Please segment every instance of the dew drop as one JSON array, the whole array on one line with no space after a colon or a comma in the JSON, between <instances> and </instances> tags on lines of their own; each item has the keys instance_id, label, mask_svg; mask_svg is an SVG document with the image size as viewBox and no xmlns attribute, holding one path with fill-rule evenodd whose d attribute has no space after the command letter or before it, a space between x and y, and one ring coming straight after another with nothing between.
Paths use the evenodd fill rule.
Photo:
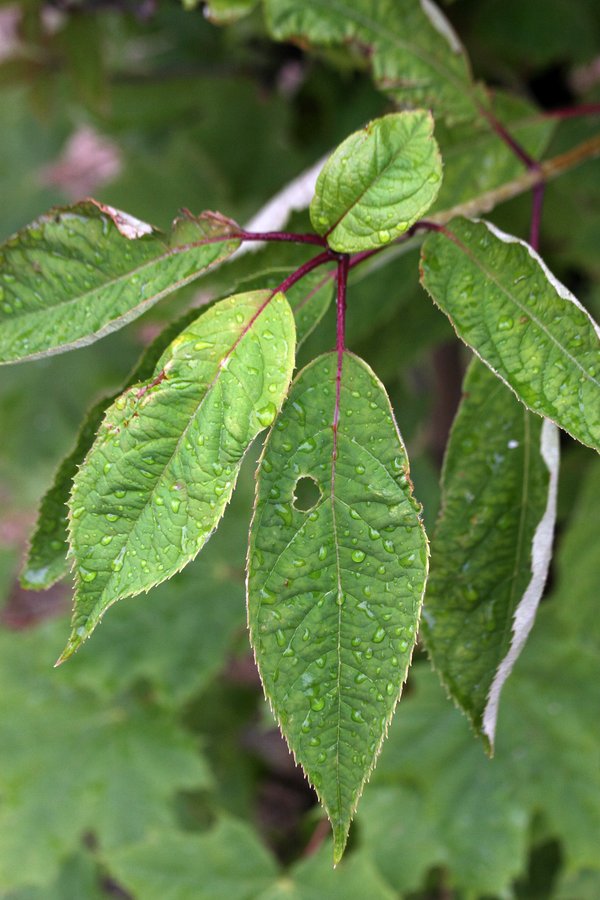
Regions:
<instances>
[{"instance_id":1,"label":"dew drop","mask_svg":"<svg viewBox=\"0 0 600 900\"><path fill-rule=\"evenodd\" d=\"M313 697L310 702L311 709L315 711L319 711L323 710L325 706L325 702L324 698L318 697Z\"/></svg>"},{"instance_id":2,"label":"dew drop","mask_svg":"<svg viewBox=\"0 0 600 900\"><path fill-rule=\"evenodd\" d=\"M497 327L498 331L508 331L512 329L514 325L514 321L512 317L504 316L499 319Z\"/></svg>"},{"instance_id":3,"label":"dew drop","mask_svg":"<svg viewBox=\"0 0 600 900\"><path fill-rule=\"evenodd\" d=\"M361 550L354 550L351 555L352 560L356 563L360 563L364 561L366 554Z\"/></svg>"},{"instance_id":4,"label":"dew drop","mask_svg":"<svg viewBox=\"0 0 600 900\"><path fill-rule=\"evenodd\" d=\"M384 628L380 627L376 629L376 630L372 636L373 643L380 643L384 640L386 633Z\"/></svg>"}]
</instances>

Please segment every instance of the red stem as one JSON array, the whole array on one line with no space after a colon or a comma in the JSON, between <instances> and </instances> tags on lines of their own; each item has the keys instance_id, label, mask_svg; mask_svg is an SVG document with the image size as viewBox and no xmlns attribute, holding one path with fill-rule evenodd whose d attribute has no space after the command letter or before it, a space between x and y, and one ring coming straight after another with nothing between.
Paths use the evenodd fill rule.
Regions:
<instances>
[{"instance_id":1,"label":"red stem","mask_svg":"<svg viewBox=\"0 0 600 900\"><path fill-rule=\"evenodd\" d=\"M337 360L336 381L336 393L333 424L333 459L337 459L337 433L339 421L340 409L343 356L345 349L345 329L346 295L350 257L346 254L341 254L338 259L337 278L337 316L336 339Z\"/></svg>"},{"instance_id":2,"label":"red stem","mask_svg":"<svg viewBox=\"0 0 600 900\"><path fill-rule=\"evenodd\" d=\"M596 115L600 115L600 104L584 104L577 106L553 109L544 111L545 117L565 119L581 116Z\"/></svg>"},{"instance_id":3,"label":"red stem","mask_svg":"<svg viewBox=\"0 0 600 900\"><path fill-rule=\"evenodd\" d=\"M237 236L244 241L277 242L275 241L317 245L325 248L327 245L326 239L318 235L311 233L297 233L280 231L264 232L250 232L243 230Z\"/></svg>"},{"instance_id":4,"label":"red stem","mask_svg":"<svg viewBox=\"0 0 600 900\"><path fill-rule=\"evenodd\" d=\"M273 291L273 295L279 292L284 292L308 274L312 270L332 260L332 252L328 250L312 258L298 268L290 275Z\"/></svg>"},{"instance_id":5,"label":"red stem","mask_svg":"<svg viewBox=\"0 0 600 900\"><path fill-rule=\"evenodd\" d=\"M544 182L534 186L532 193L532 214L530 228L530 235L529 242L532 248L537 251L539 248L539 238L545 188Z\"/></svg>"}]
</instances>

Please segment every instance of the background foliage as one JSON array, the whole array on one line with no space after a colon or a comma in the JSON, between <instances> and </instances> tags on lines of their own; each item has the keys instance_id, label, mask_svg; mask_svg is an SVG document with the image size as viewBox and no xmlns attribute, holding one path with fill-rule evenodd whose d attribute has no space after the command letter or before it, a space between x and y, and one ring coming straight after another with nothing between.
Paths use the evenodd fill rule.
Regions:
<instances>
[{"instance_id":1,"label":"background foliage","mask_svg":"<svg viewBox=\"0 0 600 900\"><path fill-rule=\"evenodd\" d=\"M356 821L350 852L334 873L314 798L275 731L246 648L243 572L255 459L245 460L239 488L219 530L196 563L150 595L122 602L79 656L55 672L50 667L63 645L70 590L64 584L35 597L15 585L15 575L37 503L90 404L122 385L143 346L180 310L241 284L248 290L271 282L243 283L261 267L290 269L300 257L295 247L241 257L192 288L183 289L122 331L78 352L3 369L0 384L0 594L0 891L11 900L123 896L155 898L546 898L584 900L600 895L599 620L594 608L600 589L593 544L600 524L600 468L596 457L564 436L557 552L551 582L532 635L503 695L495 759L489 762L419 652L403 702ZM0 64L0 235L2 239L53 204L90 194L166 229L177 207L218 208L243 223L279 188L369 119L390 111L389 97L376 90L356 50L336 44L306 52L268 38L262 14L251 2L214 0L207 16L171 4L0 6L7 50ZM496 86L495 108L530 153L556 154L593 130L594 122L553 123L540 109L599 99L600 10L594 0L511 2L460 0L446 9L469 50L476 76ZM385 380L407 441L415 487L430 529L436 516L440 458L467 359L416 281L416 254L406 253L374 271L355 273L348 312L348 342ZM597 316L600 296L597 242L600 219L600 167L587 164L547 188L541 251L552 269ZM438 124L435 129L447 170L435 208L444 208L515 176L521 165L492 134ZM516 234L527 236L529 197L498 206L489 219ZM300 352L306 360L335 343L332 311ZM241 11L249 14L221 29L208 19L227 21ZM300 213L293 225L306 230L309 216ZM8 39L19 16L18 42Z\"/></svg>"}]
</instances>

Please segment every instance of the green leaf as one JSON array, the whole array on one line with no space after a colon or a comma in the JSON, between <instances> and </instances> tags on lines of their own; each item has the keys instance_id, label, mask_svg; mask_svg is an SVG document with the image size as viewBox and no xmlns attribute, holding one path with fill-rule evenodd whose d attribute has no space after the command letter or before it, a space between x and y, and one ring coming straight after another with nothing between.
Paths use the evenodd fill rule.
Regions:
<instances>
[{"instance_id":1,"label":"green leaf","mask_svg":"<svg viewBox=\"0 0 600 900\"><path fill-rule=\"evenodd\" d=\"M325 236L332 249L342 252L351 252L380 247L404 233L432 204L440 187L441 175L441 159L433 135L433 120L429 112L417 111L390 114L370 123L363 129L349 136L334 152L326 162L318 178L310 210L312 225L318 233Z\"/></svg>"},{"instance_id":2,"label":"green leaf","mask_svg":"<svg viewBox=\"0 0 600 900\"><path fill-rule=\"evenodd\" d=\"M142 592L172 576L194 558L216 527L231 496L244 454L255 436L272 422L287 390L293 367L295 334L293 317L284 295L264 291L235 295L214 305L176 338L157 363L154 377L125 391L108 411L96 441L76 477L71 498L70 540L76 575L76 592L72 634L61 660L67 658L92 631L107 608L118 599Z\"/></svg>"},{"instance_id":3,"label":"green leaf","mask_svg":"<svg viewBox=\"0 0 600 900\"><path fill-rule=\"evenodd\" d=\"M244 560L248 539L248 531L254 481L255 460L250 452L244 462L232 500L218 529L200 555L181 572L152 590L148 599L142 597L121 606L118 615L108 616L83 654L73 658L69 665L78 684L92 688L98 693L113 695L142 681L151 685L153 695L166 707L181 706L207 687L216 674L224 668L234 644L234 637L245 632ZM211 697L207 696L202 705L202 718L206 716Z\"/></svg>"},{"instance_id":4,"label":"green leaf","mask_svg":"<svg viewBox=\"0 0 600 900\"><path fill-rule=\"evenodd\" d=\"M264 448L257 481L256 509L249 538L248 605L251 638L266 694L291 748L315 788L333 824L335 861L342 857L350 822L364 785L373 768L405 679L413 648L427 568L427 545L408 477L408 461L385 390L365 363L346 351L342 359L339 414L336 410L337 354L322 355L300 373Z\"/></svg>"},{"instance_id":5,"label":"green leaf","mask_svg":"<svg viewBox=\"0 0 600 900\"><path fill-rule=\"evenodd\" d=\"M255 900L276 876L277 868L274 860L249 826L234 820L223 819L207 833L199 835L174 832L159 833L145 843L109 854L109 864L118 880L133 896L151 900L163 900L168 897L172 900L212 900L223 898L230 900Z\"/></svg>"},{"instance_id":6,"label":"green leaf","mask_svg":"<svg viewBox=\"0 0 600 900\"><path fill-rule=\"evenodd\" d=\"M140 841L150 830L174 826L174 793L179 790L208 790L212 778L197 748L197 740L182 729L175 719L145 696L141 702L130 695L114 695L100 700L93 691L80 686L69 667L54 672L49 666L61 639L63 620L55 620L42 628L18 633L0 630L0 875L2 889L27 884L46 884L52 879L63 858L80 848L84 835L93 833L103 849Z\"/></svg>"},{"instance_id":7,"label":"green leaf","mask_svg":"<svg viewBox=\"0 0 600 900\"><path fill-rule=\"evenodd\" d=\"M439 193L428 214L448 210L487 192L519 176L523 170L522 162L484 116L476 120L451 127L441 120L435 120L435 137L439 146L444 165L443 180ZM541 159L557 123L520 98L500 92L493 95L492 111L533 159ZM545 228L547 219L544 215Z\"/></svg>"},{"instance_id":8,"label":"green leaf","mask_svg":"<svg viewBox=\"0 0 600 900\"><path fill-rule=\"evenodd\" d=\"M395 895L387 886L369 859L356 853L334 870L324 850L297 863L284 873L279 872L273 859L248 825L224 817L209 832L201 835L171 832L157 833L143 843L125 849L110 851L107 860L111 871L122 885L135 896L148 900L163 900L167 896L172 900L274 900L324 900L394 900Z\"/></svg>"},{"instance_id":9,"label":"green leaf","mask_svg":"<svg viewBox=\"0 0 600 900\"><path fill-rule=\"evenodd\" d=\"M533 822L542 821L546 837L561 840L561 856L567 869L598 868L597 836L600 831L600 734L597 711L600 705L600 621L596 608L600 589L597 559L597 532L600 462L593 458L594 467L583 483L577 505L557 555L557 588L541 605L534 629L504 690L493 762L486 758L473 738L463 717L447 702L437 680L424 663L412 667L410 692L403 701L401 714L394 720L374 778L363 800L359 818L362 839L389 883L400 893L418 889L431 866L444 866L446 886L468 896L510 896L513 879L525 871Z\"/></svg>"},{"instance_id":10,"label":"green leaf","mask_svg":"<svg viewBox=\"0 0 600 900\"><path fill-rule=\"evenodd\" d=\"M320 322L330 306L334 290L334 277L335 269L324 265L309 273L286 291L286 297L294 315L296 330L296 349L298 350ZM267 287L274 290L289 275L291 266L281 267L261 269L251 277L238 280L236 290L250 290Z\"/></svg>"},{"instance_id":11,"label":"green leaf","mask_svg":"<svg viewBox=\"0 0 600 900\"><path fill-rule=\"evenodd\" d=\"M451 121L468 119L477 116L477 105L468 62L463 49L443 14L432 2L414 0L276 0L265 0L267 23L271 33L277 40L295 40L302 44L308 41L320 45L355 43L360 47L367 45L375 83L398 103L404 105L429 107Z\"/></svg>"},{"instance_id":12,"label":"green leaf","mask_svg":"<svg viewBox=\"0 0 600 900\"><path fill-rule=\"evenodd\" d=\"M431 571L428 583L422 629L431 660L439 676L490 749L493 745L500 691L531 630L550 564L555 515L558 471L558 432L553 424L530 413L483 364L474 359L465 379L463 399L455 419L445 457L442 481L442 508L432 545Z\"/></svg>"},{"instance_id":13,"label":"green leaf","mask_svg":"<svg viewBox=\"0 0 600 900\"><path fill-rule=\"evenodd\" d=\"M152 227L112 208L92 201L86 201L71 207L54 209L20 231L0 248L0 363L37 358L88 344L121 327L144 312L161 298L193 280L234 252L239 243L235 238L236 224L214 213L205 213L197 218L188 213L174 223L172 231L166 240Z\"/></svg>"},{"instance_id":14,"label":"green leaf","mask_svg":"<svg viewBox=\"0 0 600 900\"><path fill-rule=\"evenodd\" d=\"M555 278L535 251L525 243L500 231L489 222L453 219L443 233L431 233L423 243L421 261L421 282L437 304L449 317L457 333L532 411L549 418L584 444L600 450L600 329L569 291Z\"/></svg>"},{"instance_id":15,"label":"green leaf","mask_svg":"<svg viewBox=\"0 0 600 900\"><path fill-rule=\"evenodd\" d=\"M93 443L108 407L119 394L114 394L101 400L88 411L80 428L74 449L61 463L56 473L52 484L42 499L35 528L31 537L27 555L20 577L21 584L28 590L45 590L68 573L67 553L68 549L68 502L72 484L79 467ZM127 382L127 386L150 378L158 360L168 345L185 326L197 318L197 310L191 310L169 326L146 348Z\"/></svg>"}]
</instances>

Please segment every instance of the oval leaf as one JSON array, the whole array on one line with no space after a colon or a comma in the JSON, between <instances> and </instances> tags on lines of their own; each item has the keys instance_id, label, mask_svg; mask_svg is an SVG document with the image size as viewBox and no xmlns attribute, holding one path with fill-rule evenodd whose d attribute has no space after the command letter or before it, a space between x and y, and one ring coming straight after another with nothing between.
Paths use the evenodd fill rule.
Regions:
<instances>
[{"instance_id":1,"label":"oval leaf","mask_svg":"<svg viewBox=\"0 0 600 900\"><path fill-rule=\"evenodd\" d=\"M431 233L422 245L421 282L437 304L449 317L457 333L532 411L549 418L581 442L600 450L600 329L569 291L553 276L535 251L525 243L500 231L489 223L459 218L451 221L444 233Z\"/></svg>"},{"instance_id":2,"label":"oval leaf","mask_svg":"<svg viewBox=\"0 0 600 900\"><path fill-rule=\"evenodd\" d=\"M268 439L259 468L255 512L250 535L248 582L248 608L251 639L266 693L289 744L323 802L333 826L335 860L341 859L351 819L364 785L373 768L407 674L416 633L427 566L427 543L408 477L408 461L385 390L365 363L346 351L341 372L339 419L336 439L336 354L322 355L301 372Z\"/></svg>"},{"instance_id":3,"label":"oval leaf","mask_svg":"<svg viewBox=\"0 0 600 900\"><path fill-rule=\"evenodd\" d=\"M236 295L214 305L178 336L159 360L153 378L124 392L108 410L97 439L75 479L70 504L70 540L75 569L76 591L72 635L60 661L68 657L92 631L109 605L122 597L134 595L167 579L193 559L215 529L232 494L244 453L255 436L273 421L289 385L293 368L295 335L293 315L283 295L263 291Z\"/></svg>"},{"instance_id":4,"label":"oval leaf","mask_svg":"<svg viewBox=\"0 0 600 900\"><path fill-rule=\"evenodd\" d=\"M193 280L232 254L240 243L234 237L237 225L217 214L208 213L196 218L188 214L175 222L168 240L152 227L116 210L92 201L86 201L70 207L54 209L20 231L0 247L0 363L38 358L88 344L121 327L140 315L161 298Z\"/></svg>"},{"instance_id":5,"label":"oval leaf","mask_svg":"<svg viewBox=\"0 0 600 900\"><path fill-rule=\"evenodd\" d=\"M391 114L371 122L363 129L349 136L334 152L325 164L319 176L310 209L311 222L318 233L326 236L329 244L336 251L351 252L380 247L404 233L432 204L439 190L441 179L441 159L433 135L433 120L429 112L417 111Z\"/></svg>"},{"instance_id":6,"label":"oval leaf","mask_svg":"<svg viewBox=\"0 0 600 900\"><path fill-rule=\"evenodd\" d=\"M443 468L441 512L432 544L431 572L428 583L422 629L433 665L455 701L461 707L488 748L492 749L500 691L527 639L543 592L550 561L555 518L558 471L558 431L552 423L530 413L481 362L474 360L464 381L464 396L452 428Z\"/></svg>"}]
</instances>

